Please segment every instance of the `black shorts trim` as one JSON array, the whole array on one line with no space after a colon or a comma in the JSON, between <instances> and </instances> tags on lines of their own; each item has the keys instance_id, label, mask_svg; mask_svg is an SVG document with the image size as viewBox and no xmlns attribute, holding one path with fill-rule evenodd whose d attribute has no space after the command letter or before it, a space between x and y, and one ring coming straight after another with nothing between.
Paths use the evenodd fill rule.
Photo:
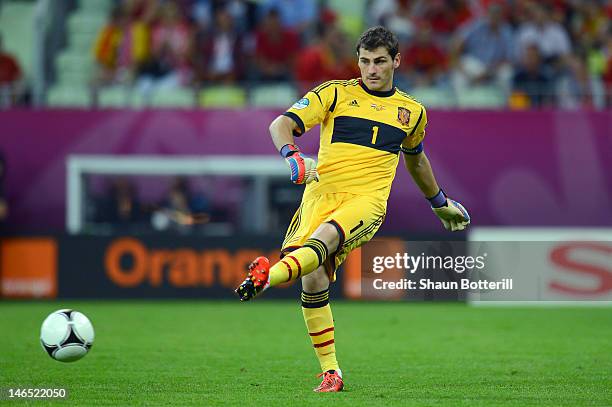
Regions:
<instances>
[{"instance_id":1,"label":"black shorts trim","mask_svg":"<svg viewBox=\"0 0 612 407\"><path fill-rule=\"evenodd\" d=\"M344 244L346 236L344 231L342 227L334 220L331 220L327 222L331 224L335 227L338 232L340 237L339 242L337 249L334 253L334 256L341 249Z\"/></svg>"},{"instance_id":2,"label":"black shorts trim","mask_svg":"<svg viewBox=\"0 0 612 407\"><path fill-rule=\"evenodd\" d=\"M352 237L345 243L349 245L361 239L366 236L374 230L375 230L382 225L383 221L384 221L385 215L383 215L376 219L370 224L368 226Z\"/></svg>"},{"instance_id":3,"label":"black shorts trim","mask_svg":"<svg viewBox=\"0 0 612 407\"><path fill-rule=\"evenodd\" d=\"M292 252L302 247L300 246L287 246L281 250L280 257L280 259L282 259L287 255Z\"/></svg>"}]
</instances>

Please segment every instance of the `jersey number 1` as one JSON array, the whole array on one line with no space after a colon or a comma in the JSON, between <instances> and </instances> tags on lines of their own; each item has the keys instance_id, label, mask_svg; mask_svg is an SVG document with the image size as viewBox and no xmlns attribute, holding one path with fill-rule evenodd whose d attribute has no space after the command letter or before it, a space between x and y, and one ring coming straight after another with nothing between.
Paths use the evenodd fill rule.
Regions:
<instances>
[{"instance_id":1,"label":"jersey number 1","mask_svg":"<svg viewBox=\"0 0 612 407\"><path fill-rule=\"evenodd\" d=\"M379 128L378 126L373 126L372 129L373 134L372 135L372 139L371 144L375 144L376 142L377 137Z\"/></svg>"}]
</instances>

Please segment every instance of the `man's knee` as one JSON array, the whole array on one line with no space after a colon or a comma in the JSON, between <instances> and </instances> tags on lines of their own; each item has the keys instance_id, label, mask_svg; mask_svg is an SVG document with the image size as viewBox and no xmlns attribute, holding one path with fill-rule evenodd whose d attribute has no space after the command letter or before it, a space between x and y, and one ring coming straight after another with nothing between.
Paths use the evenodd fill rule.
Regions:
<instances>
[{"instance_id":1,"label":"man's knee","mask_svg":"<svg viewBox=\"0 0 612 407\"><path fill-rule=\"evenodd\" d=\"M333 224L329 223L322 223L311 236L311 238L317 239L323 242L327 248L329 253L330 254L336 251L338 247L340 239L340 235L337 229Z\"/></svg>"},{"instance_id":2,"label":"man's knee","mask_svg":"<svg viewBox=\"0 0 612 407\"><path fill-rule=\"evenodd\" d=\"M317 270L307 275L302 277L302 288L304 292L310 293L314 293L319 292L325 290L329 287L329 278L327 274L324 266L320 266Z\"/></svg>"}]
</instances>

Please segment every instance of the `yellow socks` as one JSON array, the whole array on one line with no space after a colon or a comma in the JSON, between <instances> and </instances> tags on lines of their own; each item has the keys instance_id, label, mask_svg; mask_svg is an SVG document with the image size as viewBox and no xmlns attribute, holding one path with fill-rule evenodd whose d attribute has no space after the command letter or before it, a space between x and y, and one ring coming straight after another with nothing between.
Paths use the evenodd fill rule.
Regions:
<instances>
[{"instance_id":1,"label":"yellow socks","mask_svg":"<svg viewBox=\"0 0 612 407\"><path fill-rule=\"evenodd\" d=\"M286 282L293 280L310 273L317 269L327 258L329 254L326 246L320 239L309 238L302 247L285 256L282 260L277 263L270 268L270 286L274 286Z\"/></svg>"},{"instance_id":2,"label":"yellow socks","mask_svg":"<svg viewBox=\"0 0 612 407\"><path fill-rule=\"evenodd\" d=\"M302 309L304 318L308 332L323 372L330 370L334 370L339 371L339 366L336 357L334 338L334 323L329 301L329 290L327 289L317 293L310 293L302 292L301 296L302 302Z\"/></svg>"},{"instance_id":3,"label":"yellow socks","mask_svg":"<svg viewBox=\"0 0 612 407\"><path fill-rule=\"evenodd\" d=\"M340 371L336 357L334 338L334 323L329 301L329 289L316 293L301 292L303 314L307 329L323 372L330 370ZM329 255L326 245L319 239L311 238L306 241L302 247L285 256L270 268L269 287L296 279L314 271L325 262Z\"/></svg>"}]
</instances>

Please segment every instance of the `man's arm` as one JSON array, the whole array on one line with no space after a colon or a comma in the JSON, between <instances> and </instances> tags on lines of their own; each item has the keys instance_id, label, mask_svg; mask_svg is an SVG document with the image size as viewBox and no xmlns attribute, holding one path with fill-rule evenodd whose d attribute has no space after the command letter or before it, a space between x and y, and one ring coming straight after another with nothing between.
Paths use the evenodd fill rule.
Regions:
<instances>
[{"instance_id":1,"label":"man's arm","mask_svg":"<svg viewBox=\"0 0 612 407\"><path fill-rule=\"evenodd\" d=\"M419 188L423 193L430 203L434 212L440 219L447 230L456 231L465 229L470 222L470 217L466 210L460 203L448 198L438 185L432 170L431 165L425 153L422 151L417 154L404 154L406 168Z\"/></svg>"},{"instance_id":2,"label":"man's arm","mask_svg":"<svg viewBox=\"0 0 612 407\"><path fill-rule=\"evenodd\" d=\"M292 118L282 115L279 116L270 124L269 129L273 143L281 155L286 161L289 166L291 173L291 181L296 184L307 184L313 181L318 181L318 174L316 170L316 162L312 159L303 155L295 143L293 135L295 131L300 131L298 125Z\"/></svg>"},{"instance_id":3,"label":"man's arm","mask_svg":"<svg viewBox=\"0 0 612 407\"><path fill-rule=\"evenodd\" d=\"M339 93L332 82L326 82L318 87L308 92L301 99L296 102L284 113L273 121L269 128L273 142L283 158L285 158L291 170L291 181L297 184L307 184L313 181L318 181L318 175L316 171L316 161L303 155L295 143L294 137L302 135L315 126L324 122L330 110L330 106L334 105Z\"/></svg>"},{"instance_id":4,"label":"man's arm","mask_svg":"<svg viewBox=\"0 0 612 407\"><path fill-rule=\"evenodd\" d=\"M280 115L270 124L269 129L271 136L273 142L279 153L284 145L294 145L295 142L293 134L294 130L298 130L298 126L296 122L290 118L284 115Z\"/></svg>"},{"instance_id":5,"label":"man's arm","mask_svg":"<svg viewBox=\"0 0 612 407\"><path fill-rule=\"evenodd\" d=\"M409 154L404 154L405 164L406 167L416 184L426 197L432 197L437 194L440 189L437 183L430 163L424 151L420 153L415 155Z\"/></svg>"}]
</instances>

